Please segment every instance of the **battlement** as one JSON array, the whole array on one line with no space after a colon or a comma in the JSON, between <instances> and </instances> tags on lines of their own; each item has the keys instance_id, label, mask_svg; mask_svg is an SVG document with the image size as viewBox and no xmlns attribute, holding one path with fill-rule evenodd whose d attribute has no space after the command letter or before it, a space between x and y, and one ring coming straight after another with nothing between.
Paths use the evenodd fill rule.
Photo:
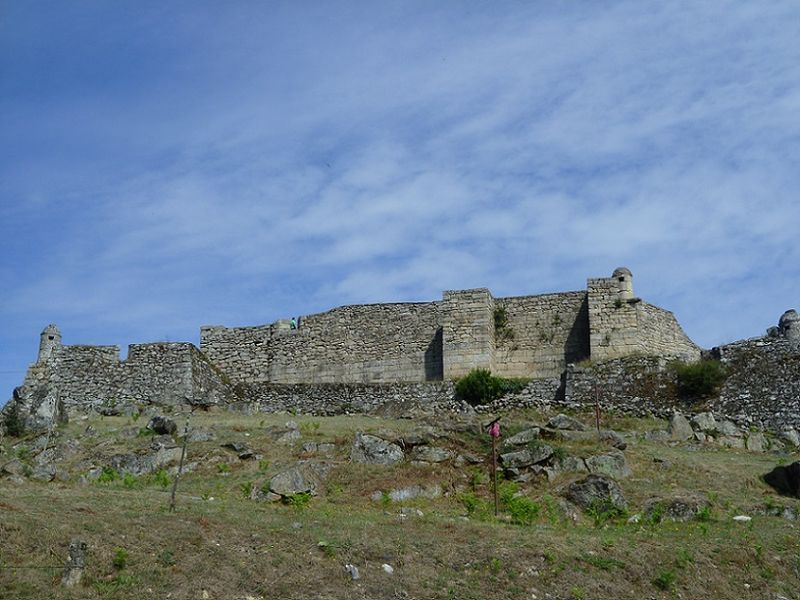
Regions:
<instances>
[{"instance_id":1,"label":"battlement","mask_svg":"<svg viewBox=\"0 0 800 600\"><path fill-rule=\"evenodd\" d=\"M187 342L160 342L130 345L126 360L120 360L119 346L62 345L59 328L51 324L41 333L38 361L30 370L24 386L48 385L57 389L63 405L111 409L118 404L204 404L220 402L235 384L384 384L452 381L475 368L485 368L504 377L559 378L569 364L589 358L601 360L632 355L668 356L697 359L701 351L683 332L671 313L634 297L631 271L620 267L610 277L588 279L587 290L497 298L486 288L444 291L440 301L339 306L325 312L249 327L202 326L200 349ZM796 314L786 314L782 328L795 332Z\"/></svg>"}]
</instances>

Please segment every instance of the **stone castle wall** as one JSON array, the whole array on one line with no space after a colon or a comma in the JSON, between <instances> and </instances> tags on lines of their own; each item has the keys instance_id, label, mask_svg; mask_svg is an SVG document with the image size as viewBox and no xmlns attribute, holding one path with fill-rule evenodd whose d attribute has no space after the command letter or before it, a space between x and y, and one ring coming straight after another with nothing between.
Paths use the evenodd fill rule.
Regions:
<instances>
[{"instance_id":1,"label":"stone castle wall","mask_svg":"<svg viewBox=\"0 0 800 600\"><path fill-rule=\"evenodd\" d=\"M560 376L567 363L583 360L589 356L589 325L586 292L568 292L535 296L512 297L495 299L495 307L503 309L508 320L507 326L495 332L494 373L507 377L527 377L544 378Z\"/></svg>"},{"instance_id":2,"label":"stone castle wall","mask_svg":"<svg viewBox=\"0 0 800 600\"><path fill-rule=\"evenodd\" d=\"M47 388L55 393L67 410L78 408L82 410L111 411L118 406L143 405L215 404L224 401L229 391L220 372L190 343L130 344L128 358L124 361L119 360L119 346L59 346L54 348L48 359L30 366L21 390L23 395Z\"/></svg>"},{"instance_id":3,"label":"stone castle wall","mask_svg":"<svg viewBox=\"0 0 800 600\"><path fill-rule=\"evenodd\" d=\"M495 346L494 329L494 299L487 288L444 292L442 305L443 325L442 331L443 357L443 375L445 379L455 379L464 375L475 368L494 370L495 366L494 355Z\"/></svg>"},{"instance_id":4,"label":"stone castle wall","mask_svg":"<svg viewBox=\"0 0 800 600\"><path fill-rule=\"evenodd\" d=\"M608 360L636 354L677 357L688 361L699 360L701 351L685 334L672 313L643 301L639 298L629 297L620 291L620 282L616 277L588 279L588 307L590 330L590 355L593 360Z\"/></svg>"},{"instance_id":5,"label":"stone castle wall","mask_svg":"<svg viewBox=\"0 0 800 600\"><path fill-rule=\"evenodd\" d=\"M201 330L201 351L235 382L309 383L423 381L443 379L440 313L440 302L343 306L327 312L303 317L297 329L289 329L286 323L280 322L270 326L241 328L205 327Z\"/></svg>"},{"instance_id":6,"label":"stone castle wall","mask_svg":"<svg viewBox=\"0 0 800 600\"><path fill-rule=\"evenodd\" d=\"M721 412L732 415L762 415L767 425L774 428L778 424L788 423L795 427L800 426L800 345L783 337L762 337L737 342L716 348L712 352L728 369L729 375L722 387L716 405Z\"/></svg>"}]
</instances>

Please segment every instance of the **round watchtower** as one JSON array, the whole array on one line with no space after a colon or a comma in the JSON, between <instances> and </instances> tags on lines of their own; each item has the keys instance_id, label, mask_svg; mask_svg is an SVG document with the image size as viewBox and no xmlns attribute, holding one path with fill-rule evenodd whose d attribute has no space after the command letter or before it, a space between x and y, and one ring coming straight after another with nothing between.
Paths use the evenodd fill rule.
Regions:
<instances>
[{"instance_id":1,"label":"round watchtower","mask_svg":"<svg viewBox=\"0 0 800 600\"><path fill-rule=\"evenodd\" d=\"M795 309L788 310L780 317L778 325L779 332L788 340L794 342L800 342L800 316Z\"/></svg>"},{"instance_id":2,"label":"round watchtower","mask_svg":"<svg viewBox=\"0 0 800 600\"><path fill-rule=\"evenodd\" d=\"M54 349L61 346L61 332L55 324L50 324L41 332L39 350L37 362L45 362L52 356Z\"/></svg>"},{"instance_id":3,"label":"round watchtower","mask_svg":"<svg viewBox=\"0 0 800 600\"><path fill-rule=\"evenodd\" d=\"M613 271L612 277L618 281L619 299L625 301L633 298L632 272L626 267L619 267Z\"/></svg>"}]
</instances>

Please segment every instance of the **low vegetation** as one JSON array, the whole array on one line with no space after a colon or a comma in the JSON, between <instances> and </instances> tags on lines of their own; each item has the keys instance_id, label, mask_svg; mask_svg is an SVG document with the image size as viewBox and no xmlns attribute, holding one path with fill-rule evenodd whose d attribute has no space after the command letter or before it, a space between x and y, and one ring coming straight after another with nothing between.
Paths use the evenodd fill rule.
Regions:
<instances>
[{"instance_id":1,"label":"low vegetation","mask_svg":"<svg viewBox=\"0 0 800 600\"><path fill-rule=\"evenodd\" d=\"M693 400L707 398L713 396L728 376L726 368L717 360L703 360L689 363L678 361L670 363L670 368L676 373L678 394L681 398Z\"/></svg>"},{"instance_id":2,"label":"low vegetation","mask_svg":"<svg viewBox=\"0 0 800 600\"><path fill-rule=\"evenodd\" d=\"M690 598L694 600L798 597L800 560L796 523L763 511L797 504L776 495L759 479L780 457L712 446L681 446L643 439L641 434L660 422L608 415L603 425L623 432L629 445L625 453L634 475L619 481L628 503L627 511L599 503L577 516L565 509L559 490L581 475L567 472L522 483L499 480L499 514L495 516L488 438L476 427L449 427L449 416L419 422L358 416L318 417L208 413L192 416L192 428L215 432L215 439L188 443L188 470L180 480L175 513L168 510L172 475L166 470L137 477L108 468L98 468L95 480L82 481L91 466L103 467L104 456L146 450L154 440L136 437L132 418L112 417L75 421L57 430L53 440L65 449L67 439L78 442L66 463L71 477L49 483L0 478L0 598L72 600L189 599L234 600L278 598L363 599L519 599ZM428 428L447 432L434 443L477 461L461 466L452 461L426 466L405 461L392 466L353 464L348 456L356 432L402 434ZM253 491L267 491L269 478L309 458L327 464L328 474L315 493L298 493L279 502L252 501ZM670 522L661 510L645 519L642 508L650 498L705 493L712 506L688 522ZM86 571L79 587L70 590L59 585L68 543L77 537L89 543ZM36 465L35 438L3 439L0 464L24 455L26 464ZM583 439L558 442L566 457L585 456L610 449L604 441ZM503 417L504 434L547 421L548 414L522 410ZM394 502L387 490L440 484L441 496ZM303 437L292 444L277 444L268 432L295 419ZM301 448L307 442L334 442L335 450L324 458ZM221 444L244 441L257 455L243 460ZM356 565L361 576L354 581L344 566ZM748 523L732 520L738 514L753 517ZM781 460L792 463L798 457L787 453ZM574 414L588 424L593 415ZM96 433L84 436L88 424Z\"/></svg>"},{"instance_id":3,"label":"low vegetation","mask_svg":"<svg viewBox=\"0 0 800 600\"><path fill-rule=\"evenodd\" d=\"M504 378L492 375L488 369L475 368L463 377L456 381L456 393L458 397L473 406L486 405L508 393L515 393L523 390L530 381L529 379L519 378Z\"/></svg>"}]
</instances>

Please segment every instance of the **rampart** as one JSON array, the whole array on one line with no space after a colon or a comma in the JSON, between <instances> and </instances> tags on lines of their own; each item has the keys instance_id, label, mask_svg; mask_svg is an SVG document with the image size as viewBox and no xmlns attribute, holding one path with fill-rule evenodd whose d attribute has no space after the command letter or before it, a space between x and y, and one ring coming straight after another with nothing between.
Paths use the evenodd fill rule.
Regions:
<instances>
[{"instance_id":1,"label":"rampart","mask_svg":"<svg viewBox=\"0 0 800 600\"><path fill-rule=\"evenodd\" d=\"M322 313L251 327L202 326L200 350L189 343L131 344L126 360L120 360L118 346L64 346L57 326L49 325L41 334L38 361L29 370L21 393L39 398L54 393L66 408L78 407L113 412L117 406L132 404L246 404L267 407L289 406L311 411L315 402L323 412L333 410L331 395L359 389L356 405L374 407L415 394L441 406L447 393L433 384L455 380L475 368L485 368L500 376L532 379L526 402L561 394L560 380L567 366L588 359L600 361L635 355L696 359L701 350L690 341L671 313L634 297L631 271L621 267L609 278L588 279L587 290L537 295L495 298L487 288L445 291L440 301L342 306ZM371 391L351 386L377 386ZM414 388L423 382L434 386ZM280 386L312 386L301 389Z\"/></svg>"},{"instance_id":2,"label":"rampart","mask_svg":"<svg viewBox=\"0 0 800 600\"><path fill-rule=\"evenodd\" d=\"M163 406L187 404L215 404L223 402L230 390L221 374L191 343L151 343L130 345L127 360L120 360L118 346L58 345L48 352L46 357L29 368L21 394L30 394L37 390L55 394L66 409L95 410L99 412L114 412L116 407L153 404Z\"/></svg>"}]
</instances>

